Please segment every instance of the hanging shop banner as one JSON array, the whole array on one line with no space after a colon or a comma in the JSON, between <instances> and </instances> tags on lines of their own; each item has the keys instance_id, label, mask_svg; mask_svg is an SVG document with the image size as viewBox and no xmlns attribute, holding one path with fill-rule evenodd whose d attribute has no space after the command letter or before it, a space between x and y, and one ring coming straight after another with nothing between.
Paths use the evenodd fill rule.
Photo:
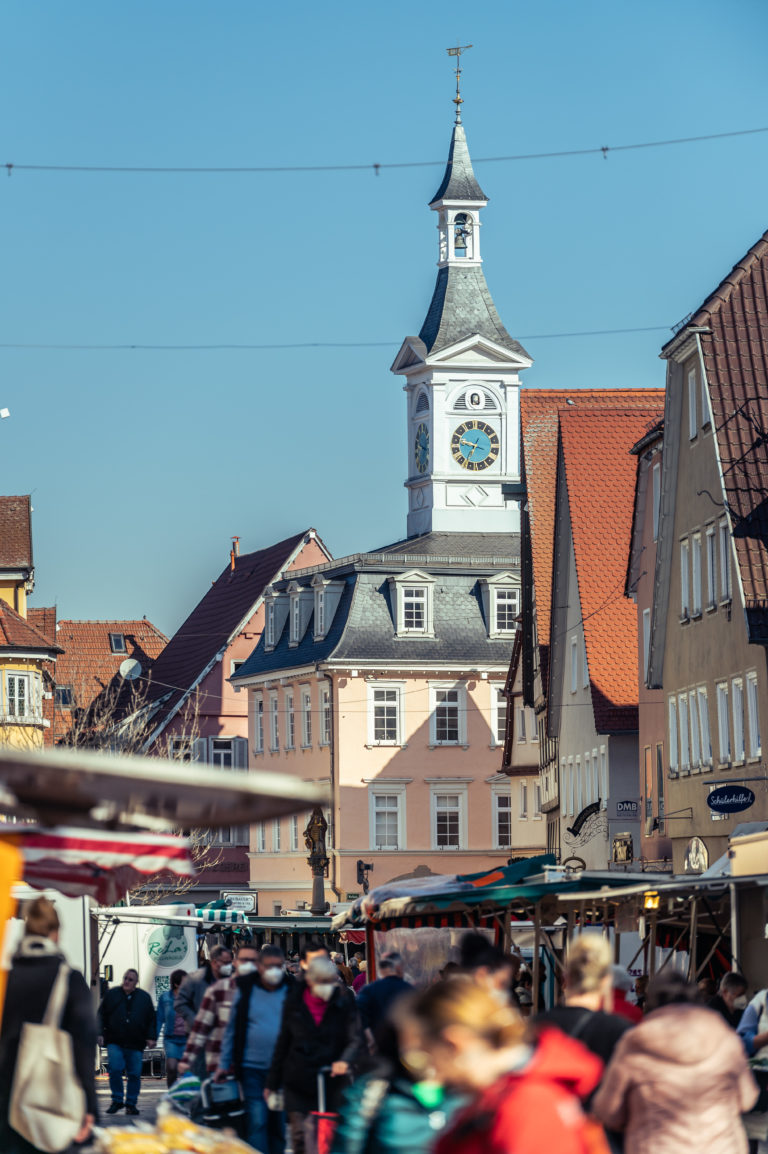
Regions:
<instances>
[{"instance_id":1,"label":"hanging shop banner","mask_svg":"<svg viewBox=\"0 0 768 1154\"><path fill-rule=\"evenodd\" d=\"M575 819L572 826L567 829L568 832L575 836L579 834L587 820L600 812L600 802L598 801L585 807L578 815Z\"/></svg>"},{"instance_id":2,"label":"hanging shop banner","mask_svg":"<svg viewBox=\"0 0 768 1154\"><path fill-rule=\"evenodd\" d=\"M748 809L755 803L756 795L752 790L744 786L736 785L726 785L713 790L708 795L706 799L710 809L718 813L739 813Z\"/></svg>"}]
</instances>

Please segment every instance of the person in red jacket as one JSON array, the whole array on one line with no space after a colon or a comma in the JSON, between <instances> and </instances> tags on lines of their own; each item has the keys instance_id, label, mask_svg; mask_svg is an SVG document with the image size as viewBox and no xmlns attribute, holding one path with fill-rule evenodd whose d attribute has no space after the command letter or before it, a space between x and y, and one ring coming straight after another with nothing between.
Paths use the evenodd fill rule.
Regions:
<instances>
[{"instance_id":1,"label":"person in red jacket","mask_svg":"<svg viewBox=\"0 0 768 1154\"><path fill-rule=\"evenodd\" d=\"M601 1130L595 1142L595 1124L586 1119L580 1102L596 1088L602 1073L602 1062L579 1042L547 1027L529 1041L524 1021L514 1007L502 1005L487 992L465 977L431 986L411 1003L411 1022L418 1033L421 1049L401 1055L405 1065L428 1067L437 1080L474 1095L471 1101L458 1115L436 1145L434 1154L585 1154L587 1150L606 1149Z\"/></svg>"},{"instance_id":2,"label":"person in red jacket","mask_svg":"<svg viewBox=\"0 0 768 1154\"><path fill-rule=\"evenodd\" d=\"M613 1013L625 1018L634 1025L643 1020L643 1010L635 1003L629 1001L628 994L634 989L634 981L626 968L617 964L611 966L612 974L613 996Z\"/></svg>"}]
</instances>

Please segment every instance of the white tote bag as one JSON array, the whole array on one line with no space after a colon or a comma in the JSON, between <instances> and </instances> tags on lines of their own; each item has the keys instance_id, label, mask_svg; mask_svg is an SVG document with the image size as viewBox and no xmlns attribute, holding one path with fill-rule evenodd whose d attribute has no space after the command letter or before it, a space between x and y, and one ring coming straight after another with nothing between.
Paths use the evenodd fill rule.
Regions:
<instances>
[{"instance_id":1,"label":"white tote bag","mask_svg":"<svg viewBox=\"0 0 768 1154\"><path fill-rule=\"evenodd\" d=\"M61 964L50 995L42 1024L24 1023L21 1034L11 1093L9 1121L12 1128L44 1154L60 1154L68 1148L82 1126L86 1110L85 1094L75 1072L72 1036L60 1028L67 997L70 969L66 964Z\"/></svg>"}]
</instances>

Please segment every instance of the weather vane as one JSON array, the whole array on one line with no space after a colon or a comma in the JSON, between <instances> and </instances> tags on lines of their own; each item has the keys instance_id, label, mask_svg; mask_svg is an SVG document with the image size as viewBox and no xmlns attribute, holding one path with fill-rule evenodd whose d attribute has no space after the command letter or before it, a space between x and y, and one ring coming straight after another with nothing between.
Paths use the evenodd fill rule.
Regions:
<instances>
[{"instance_id":1,"label":"weather vane","mask_svg":"<svg viewBox=\"0 0 768 1154\"><path fill-rule=\"evenodd\" d=\"M461 55L473 46L469 44L465 46L458 46L447 49L448 56L456 58L456 67L455 71L456 77L456 95L453 101L456 106L456 123L461 124L461 112L460 107L463 101L460 95L460 78L462 70L460 66L460 61Z\"/></svg>"}]
</instances>

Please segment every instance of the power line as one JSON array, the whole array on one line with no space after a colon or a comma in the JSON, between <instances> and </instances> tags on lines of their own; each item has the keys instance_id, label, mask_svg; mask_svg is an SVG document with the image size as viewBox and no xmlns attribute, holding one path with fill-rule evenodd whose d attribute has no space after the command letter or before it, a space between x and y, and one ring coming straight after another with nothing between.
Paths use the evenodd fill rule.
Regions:
<instances>
[{"instance_id":1,"label":"power line","mask_svg":"<svg viewBox=\"0 0 768 1154\"><path fill-rule=\"evenodd\" d=\"M326 172L371 171L377 176L384 170L432 167L444 166L444 159L406 162L379 162L313 165L227 166L145 166L123 165L34 164L10 162L3 163L9 177L15 172L48 172L102 174L181 175L246 175ZM475 163L516 162L598 155L606 159L609 153L671 146L751 135L768 132L768 126L660 140L583 148L476 158Z\"/></svg>"},{"instance_id":2,"label":"power line","mask_svg":"<svg viewBox=\"0 0 768 1154\"><path fill-rule=\"evenodd\" d=\"M307 342L251 344L247 343L177 344L146 344L142 343L104 344L84 343L80 344L17 342L0 342L0 349L38 351L252 351L319 349L348 349L396 347L401 341L347 342ZM671 325L656 325L642 327L535 334L521 334L520 340L539 340L627 334L673 330Z\"/></svg>"}]
</instances>

